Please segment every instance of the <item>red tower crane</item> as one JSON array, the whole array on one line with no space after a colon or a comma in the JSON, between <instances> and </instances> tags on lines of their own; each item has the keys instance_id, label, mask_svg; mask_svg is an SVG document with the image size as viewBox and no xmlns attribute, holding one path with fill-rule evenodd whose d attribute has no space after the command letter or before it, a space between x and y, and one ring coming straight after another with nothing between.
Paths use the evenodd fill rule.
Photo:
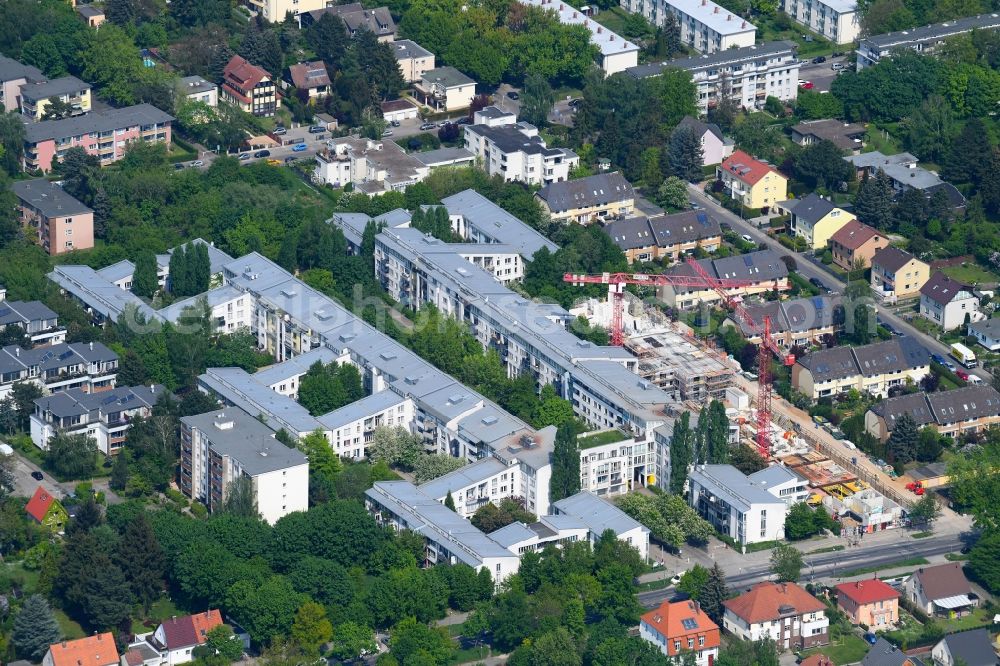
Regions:
<instances>
[{"instance_id":1,"label":"red tower crane","mask_svg":"<svg viewBox=\"0 0 1000 666\"><path fill-rule=\"evenodd\" d=\"M756 322L737 297L728 290L746 288L757 283L751 280L723 279L712 277L693 258L687 261L696 276L630 273L606 273L598 275L564 274L564 281L578 286L586 284L608 284L612 302L611 344L618 346L623 344L622 318L624 306L625 285L690 287L715 290L724 303L749 330L760 333L762 341L758 350L757 448L759 453L766 458L770 455L771 388L770 353L774 355L786 365L794 364L794 356L784 353L771 336L771 320L766 315L761 323Z\"/></svg>"}]
</instances>

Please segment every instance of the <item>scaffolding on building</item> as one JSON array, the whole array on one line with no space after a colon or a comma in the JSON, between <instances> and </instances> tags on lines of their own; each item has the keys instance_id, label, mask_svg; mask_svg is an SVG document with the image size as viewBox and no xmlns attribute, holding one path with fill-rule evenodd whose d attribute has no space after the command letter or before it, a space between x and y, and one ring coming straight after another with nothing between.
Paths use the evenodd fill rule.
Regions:
<instances>
[{"instance_id":1,"label":"scaffolding on building","mask_svg":"<svg viewBox=\"0 0 1000 666\"><path fill-rule=\"evenodd\" d=\"M657 386L675 394L679 400L692 401L702 405L713 399L724 401L726 389L734 385L734 376L739 367L723 353L706 345L689 334L672 327L653 330L624 339L624 346L638 357L637 374Z\"/></svg>"}]
</instances>

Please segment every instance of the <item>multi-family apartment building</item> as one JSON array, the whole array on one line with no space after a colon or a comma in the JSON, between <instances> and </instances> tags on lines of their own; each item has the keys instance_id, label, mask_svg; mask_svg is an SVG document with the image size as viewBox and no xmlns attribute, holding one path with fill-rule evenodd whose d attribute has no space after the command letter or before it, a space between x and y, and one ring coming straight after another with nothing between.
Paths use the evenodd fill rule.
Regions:
<instances>
[{"instance_id":1,"label":"multi-family apartment building","mask_svg":"<svg viewBox=\"0 0 1000 666\"><path fill-rule=\"evenodd\" d=\"M162 385L119 387L95 393L91 393L78 388L58 392L35 400L33 413L30 418L30 432L33 443L42 450L47 450L49 440L56 434L84 435L95 441L99 452L105 455L115 454L124 446L127 433L133 419L148 417L157 401L167 393Z\"/></svg>"},{"instance_id":2,"label":"multi-family apartment building","mask_svg":"<svg viewBox=\"0 0 1000 666\"><path fill-rule=\"evenodd\" d=\"M609 76L636 65L638 61L639 45L623 38L592 18L589 14L563 0L519 0L524 4L549 10L555 13L561 23L568 25L581 25L589 30L591 43L598 51L597 63L604 73Z\"/></svg>"},{"instance_id":3,"label":"multi-family apartment building","mask_svg":"<svg viewBox=\"0 0 1000 666\"><path fill-rule=\"evenodd\" d=\"M770 165L762 161L753 158L743 151L737 150L716 168L716 179L722 183L723 188L731 198L752 209L763 209L777 204L787 198L787 178Z\"/></svg>"},{"instance_id":4,"label":"multi-family apartment building","mask_svg":"<svg viewBox=\"0 0 1000 666\"><path fill-rule=\"evenodd\" d=\"M889 242L887 237L875 229L856 220L850 220L830 237L829 244L834 263L844 270L855 270L856 264L863 269L870 268L873 257L879 250L888 246Z\"/></svg>"},{"instance_id":5,"label":"multi-family apartment building","mask_svg":"<svg viewBox=\"0 0 1000 666\"><path fill-rule=\"evenodd\" d=\"M76 250L93 248L94 244L93 219L93 210L86 206L63 190L60 186L45 179L32 180L15 182L11 188L18 200L18 216L23 225L30 228L41 246L51 255L55 255Z\"/></svg>"},{"instance_id":6,"label":"multi-family apartment building","mask_svg":"<svg viewBox=\"0 0 1000 666\"><path fill-rule=\"evenodd\" d=\"M871 288L881 300L892 302L901 299L916 297L930 277L930 266L909 253L894 246L888 246L876 252L871 261Z\"/></svg>"},{"instance_id":7,"label":"multi-family apartment building","mask_svg":"<svg viewBox=\"0 0 1000 666\"><path fill-rule=\"evenodd\" d=\"M435 55L412 40L403 39L393 42L392 49L405 82L410 84L422 79L425 73L435 68Z\"/></svg>"},{"instance_id":8,"label":"multi-family apartment building","mask_svg":"<svg viewBox=\"0 0 1000 666\"><path fill-rule=\"evenodd\" d=\"M518 248L519 253L527 260L531 259L538 250L544 247L552 254L559 248L538 231L530 227L474 190L469 189L442 199L442 203L448 211L454 233L465 240L474 243L499 243Z\"/></svg>"},{"instance_id":9,"label":"multi-family apartment building","mask_svg":"<svg viewBox=\"0 0 1000 666\"><path fill-rule=\"evenodd\" d=\"M719 628L700 607L697 601L690 599L678 601L663 601L659 607L644 614L640 619L639 634L641 638L655 646L662 654L672 659L682 659L687 652L693 654L695 666L713 666L721 644L721 637Z\"/></svg>"},{"instance_id":10,"label":"multi-family apartment building","mask_svg":"<svg viewBox=\"0 0 1000 666\"><path fill-rule=\"evenodd\" d=\"M323 14L330 14L336 16L342 20L348 36L355 37L359 32L364 31L372 32L380 42L393 42L397 33L397 27L388 8L384 6L370 9L357 2L334 5L327 2L326 7L310 10L299 8L298 20L301 28L305 29L322 18Z\"/></svg>"},{"instance_id":11,"label":"multi-family apartment building","mask_svg":"<svg viewBox=\"0 0 1000 666\"><path fill-rule=\"evenodd\" d=\"M949 38L970 33L974 30L1000 30L1000 14L984 14L951 20L940 23L884 34L864 37L860 40L857 50L857 67L859 71L865 67L875 65L883 58L891 56L893 51L903 48L909 48L921 53L932 53Z\"/></svg>"},{"instance_id":12,"label":"multi-family apartment building","mask_svg":"<svg viewBox=\"0 0 1000 666\"><path fill-rule=\"evenodd\" d=\"M97 29L105 22L106 16L103 8L97 7L93 5L78 5L75 7L76 11L89 27Z\"/></svg>"},{"instance_id":13,"label":"multi-family apartment building","mask_svg":"<svg viewBox=\"0 0 1000 666\"><path fill-rule=\"evenodd\" d=\"M800 357L792 367L792 387L813 399L836 395L852 389L877 396L886 397L891 389L910 383L917 383L930 373L930 354L918 341L906 335L886 341L855 347L836 347L815 351Z\"/></svg>"},{"instance_id":14,"label":"multi-family apartment building","mask_svg":"<svg viewBox=\"0 0 1000 666\"><path fill-rule=\"evenodd\" d=\"M67 106L66 115L75 116L88 113L92 110L91 85L73 76L66 76L41 82L24 84L21 88L21 113L30 121L36 122L44 119L52 104L59 102Z\"/></svg>"},{"instance_id":15,"label":"multi-family apartment building","mask_svg":"<svg viewBox=\"0 0 1000 666\"><path fill-rule=\"evenodd\" d=\"M10 327L19 327L30 341L32 346L52 345L65 342L66 329L58 326L58 315L49 308L39 301L5 301L5 294L0 293L0 331L5 331Z\"/></svg>"},{"instance_id":16,"label":"multi-family apartment building","mask_svg":"<svg viewBox=\"0 0 1000 666\"><path fill-rule=\"evenodd\" d=\"M717 250L722 243L722 233L719 221L709 211L685 211L680 213L656 215L650 217L640 216L611 221L603 229L624 253L629 263L655 261L667 258L677 262L683 254L693 253L698 247L708 253Z\"/></svg>"},{"instance_id":17,"label":"multi-family apartment building","mask_svg":"<svg viewBox=\"0 0 1000 666\"><path fill-rule=\"evenodd\" d=\"M919 427L930 426L942 434L956 438L964 434L977 434L1000 423L1000 394L992 386L978 385L927 394L920 392L880 401L871 407L865 415L866 430L881 441L886 441L892 433L899 418L907 413Z\"/></svg>"},{"instance_id":18,"label":"multi-family apartment building","mask_svg":"<svg viewBox=\"0 0 1000 666\"><path fill-rule=\"evenodd\" d=\"M700 113L704 116L723 96L731 96L745 109L762 109L767 97L772 96L784 101L793 101L797 98L800 62L797 56L795 43L788 41L777 41L717 51L712 54L638 66L628 69L629 73L637 78L645 78L659 75L666 68L677 68L690 72L696 88L697 102Z\"/></svg>"},{"instance_id":19,"label":"multi-family apartment building","mask_svg":"<svg viewBox=\"0 0 1000 666\"><path fill-rule=\"evenodd\" d=\"M635 195L632 185L617 171L577 179L549 183L534 194L553 221L586 224L630 216L635 210Z\"/></svg>"},{"instance_id":20,"label":"multi-family apartment building","mask_svg":"<svg viewBox=\"0 0 1000 666\"><path fill-rule=\"evenodd\" d=\"M973 287L954 280L937 270L920 288L920 314L926 318L942 327L945 332L987 319L987 315L979 309L981 294Z\"/></svg>"},{"instance_id":21,"label":"multi-family apartment building","mask_svg":"<svg viewBox=\"0 0 1000 666\"><path fill-rule=\"evenodd\" d=\"M48 393L78 388L90 393L104 391L114 387L118 364L118 355L99 342L86 343L65 343L30 349L25 349L12 345L0 349L0 400L8 396L16 382L27 382L35 384Z\"/></svg>"},{"instance_id":22,"label":"multi-family apartment building","mask_svg":"<svg viewBox=\"0 0 1000 666\"><path fill-rule=\"evenodd\" d=\"M578 437L578 445L580 460L580 488L599 496L611 496L624 494L640 486L655 485L661 473L666 473L658 465L655 438L649 437L638 440L622 432L613 429L584 434Z\"/></svg>"},{"instance_id":23,"label":"multi-family apartment building","mask_svg":"<svg viewBox=\"0 0 1000 666\"><path fill-rule=\"evenodd\" d=\"M816 296L796 299L745 304L746 310L759 327L753 328L740 318L730 316L723 322L723 326L736 326L747 340L754 344L761 344L763 332L760 326L766 317L770 318L772 339L783 348L806 347L825 343L844 323L838 320L837 311L840 299L824 296Z\"/></svg>"},{"instance_id":24,"label":"multi-family apartment building","mask_svg":"<svg viewBox=\"0 0 1000 666\"><path fill-rule=\"evenodd\" d=\"M240 56L234 55L224 68L221 92L222 99L236 106L243 111L261 117L271 117L280 106L280 96L277 91L275 83L270 74L264 69L250 63Z\"/></svg>"},{"instance_id":25,"label":"multi-family apartment building","mask_svg":"<svg viewBox=\"0 0 1000 666\"><path fill-rule=\"evenodd\" d=\"M753 46L755 42L756 27L738 15L710 0L621 0L621 6L627 11L640 14L656 26L663 26L668 13L673 14L680 29L680 41L703 54L709 54L730 49Z\"/></svg>"},{"instance_id":26,"label":"multi-family apartment building","mask_svg":"<svg viewBox=\"0 0 1000 666\"><path fill-rule=\"evenodd\" d=\"M745 296L760 294L772 291L781 292L790 289L787 267L774 250L761 250L746 254L712 260L708 259L698 260L699 265L711 277L720 279L748 281L748 285L728 291ZM697 306L703 303L711 303L721 300L719 293L712 288L669 286L661 288L660 296L668 306L683 309ZM686 264L681 264L669 270L672 275L695 276L699 275L694 268Z\"/></svg>"},{"instance_id":27,"label":"multi-family apartment building","mask_svg":"<svg viewBox=\"0 0 1000 666\"><path fill-rule=\"evenodd\" d=\"M23 164L26 171L51 171L55 162L62 158L70 147L79 147L98 158L102 166L115 162L123 157L128 143L135 141L170 144L173 117L148 104L139 105L91 113L81 116L28 124L25 128L25 148Z\"/></svg>"},{"instance_id":28,"label":"multi-family apartment building","mask_svg":"<svg viewBox=\"0 0 1000 666\"><path fill-rule=\"evenodd\" d=\"M848 44L856 41L860 33L860 17L857 11L857 3L853 0L783 0L781 9L797 22L836 44Z\"/></svg>"},{"instance_id":29,"label":"multi-family apartment building","mask_svg":"<svg viewBox=\"0 0 1000 666\"><path fill-rule=\"evenodd\" d=\"M414 84L414 89L421 101L436 110L448 112L469 108L475 95L476 82L452 66L443 66L424 71L420 79Z\"/></svg>"},{"instance_id":30,"label":"multi-family apartment building","mask_svg":"<svg viewBox=\"0 0 1000 666\"><path fill-rule=\"evenodd\" d=\"M46 81L46 77L41 71L31 65L25 65L18 61L4 56L0 56L0 108L7 112L20 111L21 99L21 88L27 84Z\"/></svg>"},{"instance_id":31,"label":"multi-family apartment building","mask_svg":"<svg viewBox=\"0 0 1000 666\"><path fill-rule=\"evenodd\" d=\"M790 215L789 227L792 234L805 240L809 248L815 250L826 248L831 236L848 222L854 218L850 213L836 206L829 199L813 193L802 198L780 202L779 207Z\"/></svg>"},{"instance_id":32,"label":"multi-family apartment building","mask_svg":"<svg viewBox=\"0 0 1000 666\"><path fill-rule=\"evenodd\" d=\"M360 191L369 194L379 194L390 191L401 191L410 186L425 179L430 174L430 168L413 156L407 153L394 142L347 136L329 140L327 148L317 152L315 157L316 165L312 178L314 182L340 187L352 184Z\"/></svg>"},{"instance_id":33,"label":"multi-family apartment building","mask_svg":"<svg viewBox=\"0 0 1000 666\"><path fill-rule=\"evenodd\" d=\"M751 641L770 639L775 641L780 649L803 649L827 644L829 640L829 619L825 614L826 607L824 603L794 583L781 583L766 582L755 585L749 592L724 602L723 627L738 638Z\"/></svg>"},{"instance_id":34,"label":"multi-family apartment building","mask_svg":"<svg viewBox=\"0 0 1000 666\"><path fill-rule=\"evenodd\" d=\"M571 150L564 148L549 148L539 134L537 128L527 123L515 123L512 115L509 124L497 125L466 125L464 133L464 147L481 161L482 166L489 175L502 177L505 181L517 181L535 185L545 185L568 180L570 170L579 164L579 157Z\"/></svg>"},{"instance_id":35,"label":"multi-family apartment building","mask_svg":"<svg viewBox=\"0 0 1000 666\"><path fill-rule=\"evenodd\" d=\"M741 545L784 539L785 516L790 505L807 497L806 481L789 469L777 464L747 476L731 465L696 465L689 475L689 502L709 523Z\"/></svg>"},{"instance_id":36,"label":"multi-family apartment building","mask_svg":"<svg viewBox=\"0 0 1000 666\"><path fill-rule=\"evenodd\" d=\"M249 414L233 406L221 410L181 418L181 446L180 489L191 499L203 502L210 512L220 511L224 507L234 482L245 478L250 483L256 507L262 518L271 524L287 514L308 509L308 459L297 449L288 447L276 440L274 431Z\"/></svg>"}]
</instances>

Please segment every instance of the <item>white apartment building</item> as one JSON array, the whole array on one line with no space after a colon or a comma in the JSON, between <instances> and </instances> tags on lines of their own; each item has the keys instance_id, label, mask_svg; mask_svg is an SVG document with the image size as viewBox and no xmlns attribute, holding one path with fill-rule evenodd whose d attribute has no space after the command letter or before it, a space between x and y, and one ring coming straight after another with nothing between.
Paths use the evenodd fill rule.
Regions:
<instances>
[{"instance_id":1,"label":"white apartment building","mask_svg":"<svg viewBox=\"0 0 1000 666\"><path fill-rule=\"evenodd\" d=\"M709 107L713 107L726 90L746 109L762 109L768 95L784 101L793 101L797 97L800 63L796 53L797 45L790 41L776 41L716 52L709 55L638 66L628 69L629 73L637 78L644 78L658 75L667 67L679 68L690 72L697 91L697 101L701 115L707 114Z\"/></svg>"},{"instance_id":2,"label":"white apartment building","mask_svg":"<svg viewBox=\"0 0 1000 666\"><path fill-rule=\"evenodd\" d=\"M747 477L731 465L697 465L689 475L689 503L713 526L742 545L766 541L780 540L784 538L784 523L788 507L796 501L804 500L808 493L805 481L783 466L772 466Z\"/></svg>"},{"instance_id":3,"label":"white apartment building","mask_svg":"<svg viewBox=\"0 0 1000 666\"><path fill-rule=\"evenodd\" d=\"M794 583L763 582L754 586L749 592L724 602L723 627L739 639L750 641L774 640L780 650L811 648L829 643L829 619L825 614L825 604Z\"/></svg>"},{"instance_id":4,"label":"white apartment building","mask_svg":"<svg viewBox=\"0 0 1000 666\"><path fill-rule=\"evenodd\" d=\"M601 497L620 495L640 486L654 485L661 476L658 465L657 442L652 436L639 441L615 429L581 434L578 438L580 462L580 488Z\"/></svg>"},{"instance_id":5,"label":"white apartment building","mask_svg":"<svg viewBox=\"0 0 1000 666\"><path fill-rule=\"evenodd\" d=\"M117 373L118 355L99 342L85 343L63 343L25 350L13 344L0 349L0 401L12 392L15 383L25 382L37 385L46 393L78 389L91 393L105 391L114 387Z\"/></svg>"},{"instance_id":6,"label":"white apartment building","mask_svg":"<svg viewBox=\"0 0 1000 666\"><path fill-rule=\"evenodd\" d=\"M562 23L568 25L582 25L590 31L592 44L599 50L598 64L607 76L637 65L639 48L636 43L628 41L593 19L587 14L571 5L565 0L519 0L524 4L553 11Z\"/></svg>"},{"instance_id":7,"label":"white apartment building","mask_svg":"<svg viewBox=\"0 0 1000 666\"><path fill-rule=\"evenodd\" d=\"M39 398L34 401L34 411L30 417L30 432L33 443L42 450L47 450L49 441L57 432L72 435L85 435L96 442L98 451L105 455L116 453L123 447L132 419L149 417L154 405L166 392L162 385L120 387L96 393L89 393L79 389L72 389Z\"/></svg>"},{"instance_id":8,"label":"white apartment building","mask_svg":"<svg viewBox=\"0 0 1000 666\"><path fill-rule=\"evenodd\" d=\"M416 411L414 401L390 390L382 390L317 418L327 432L331 446L339 457L360 460L368 457L368 446L373 442L375 430L380 427L411 429L415 421Z\"/></svg>"},{"instance_id":9,"label":"white apartment building","mask_svg":"<svg viewBox=\"0 0 1000 666\"><path fill-rule=\"evenodd\" d=\"M516 181L537 185L541 185L568 180L570 170L579 164L579 158L573 151L563 148L548 148L535 127L526 123L514 123L512 115L508 125L466 125L464 137L465 148L482 161L482 166L490 176L500 175L505 181Z\"/></svg>"},{"instance_id":10,"label":"white apartment building","mask_svg":"<svg viewBox=\"0 0 1000 666\"><path fill-rule=\"evenodd\" d=\"M752 46L755 42L756 27L739 16L710 0L621 0L621 6L628 12L641 14L655 26L663 26L668 12L674 15L680 28L680 39L686 45L704 54L711 54L719 51Z\"/></svg>"},{"instance_id":11,"label":"white apartment building","mask_svg":"<svg viewBox=\"0 0 1000 666\"><path fill-rule=\"evenodd\" d=\"M906 30L861 38L857 51L857 70L876 64L883 58L890 56L893 51L903 48L909 48L921 53L932 53L950 37L967 34L974 30L1000 30L1000 14L993 13L966 17Z\"/></svg>"},{"instance_id":12,"label":"white apartment building","mask_svg":"<svg viewBox=\"0 0 1000 666\"><path fill-rule=\"evenodd\" d=\"M352 182L356 189L367 194L374 195L390 191L402 191L407 187L421 181L429 175L430 168L406 152L394 142L368 139L349 136L332 139L326 143L328 148L315 153L316 166L312 176L313 182L341 188Z\"/></svg>"},{"instance_id":13,"label":"white apartment building","mask_svg":"<svg viewBox=\"0 0 1000 666\"><path fill-rule=\"evenodd\" d=\"M247 477L251 482L256 506L261 517L270 524L291 512L308 510L308 460L299 450L288 447L276 440L273 431L248 413L234 407L229 408L181 419L181 463L180 488L189 498L203 502L211 513L224 508L232 482Z\"/></svg>"},{"instance_id":14,"label":"white apartment building","mask_svg":"<svg viewBox=\"0 0 1000 666\"><path fill-rule=\"evenodd\" d=\"M241 3L253 12L258 13L266 20L273 23L279 23L285 20L286 16L290 14L294 16L306 12L315 11L327 7L327 0L241 0Z\"/></svg>"},{"instance_id":15,"label":"white apartment building","mask_svg":"<svg viewBox=\"0 0 1000 666\"><path fill-rule=\"evenodd\" d=\"M797 22L836 44L847 44L857 40L860 33L860 18L857 12L857 4L855 0L783 0L781 9Z\"/></svg>"}]
</instances>

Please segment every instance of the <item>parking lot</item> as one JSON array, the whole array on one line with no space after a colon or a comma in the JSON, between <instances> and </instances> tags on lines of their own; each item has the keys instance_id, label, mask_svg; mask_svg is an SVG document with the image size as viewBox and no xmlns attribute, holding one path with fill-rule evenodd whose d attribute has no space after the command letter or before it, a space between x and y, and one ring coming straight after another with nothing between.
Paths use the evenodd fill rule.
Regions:
<instances>
[{"instance_id":1,"label":"parking lot","mask_svg":"<svg viewBox=\"0 0 1000 666\"><path fill-rule=\"evenodd\" d=\"M846 55L837 57L828 57L825 62L819 63L814 63L810 61L804 62L800 68L799 79L809 81L814 85L813 90L817 92L829 92L831 84L836 77L838 72L832 68L834 64L838 64L842 65L846 68L850 67Z\"/></svg>"}]
</instances>

